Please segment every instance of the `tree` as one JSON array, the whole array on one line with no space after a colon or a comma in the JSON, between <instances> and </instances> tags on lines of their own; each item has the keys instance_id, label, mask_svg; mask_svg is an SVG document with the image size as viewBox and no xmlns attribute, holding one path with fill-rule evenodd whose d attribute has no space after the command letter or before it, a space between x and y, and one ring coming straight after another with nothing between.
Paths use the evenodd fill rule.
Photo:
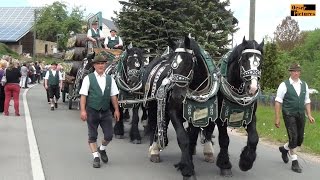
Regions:
<instances>
[{"instance_id":1,"label":"tree","mask_svg":"<svg viewBox=\"0 0 320 180\"><path fill-rule=\"evenodd\" d=\"M262 63L262 67L261 84L262 90L270 89L273 90L277 89L278 86L281 81L283 81L284 77L286 77L287 73L286 64L284 60L282 60L287 58L287 54L283 53L281 54L277 48L277 46L275 42L267 42L264 47L264 58Z\"/></svg>"},{"instance_id":2,"label":"tree","mask_svg":"<svg viewBox=\"0 0 320 180\"><path fill-rule=\"evenodd\" d=\"M292 50L299 41L300 37L300 31L299 27L298 22L291 18L291 16L287 16L284 20L282 20L281 24L278 25L275 32L274 31L275 39L276 41L279 46L280 50L284 50L288 51Z\"/></svg>"},{"instance_id":3,"label":"tree","mask_svg":"<svg viewBox=\"0 0 320 180\"><path fill-rule=\"evenodd\" d=\"M51 5L49 5L41 9L37 14L37 18L36 23L34 27L36 30L36 35L38 39L40 39L54 42L58 42L60 48L64 48L68 37L68 34L72 31L76 33L81 31L81 28L83 23L82 18L83 20L83 10L80 9L80 7L74 7L69 15L67 10L67 6L60 2L56 1ZM59 43L58 41L59 38Z\"/></svg>"},{"instance_id":4,"label":"tree","mask_svg":"<svg viewBox=\"0 0 320 180\"><path fill-rule=\"evenodd\" d=\"M190 33L195 36L197 41L211 54L215 56L220 56L228 50L226 46L230 43L231 39L228 39L228 34L231 34L236 31L235 25L237 21L230 10L226 10L225 7L229 5L229 0L221 2L217 0L162 0L129 0L128 2L120 1L123 6L122 10L116 13L115 21L120 30L120 34L128 44L132 41L135 46L143 48L149 48L158 54L167 46L167 40L169 35L172 39L177 39Z\"/></svg>"}]
</instances>

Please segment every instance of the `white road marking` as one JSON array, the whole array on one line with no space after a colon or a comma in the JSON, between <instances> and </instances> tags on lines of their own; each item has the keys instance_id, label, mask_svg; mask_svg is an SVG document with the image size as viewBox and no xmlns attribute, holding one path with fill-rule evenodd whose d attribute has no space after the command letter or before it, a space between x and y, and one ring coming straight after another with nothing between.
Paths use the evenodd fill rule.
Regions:
<instances>
[{"instance_id":1,"label":"white road marking","mask_svg":"<svg viewBox=\"0 0 320 180\"><path fill-rule=\"evenodd\" d=\"M28 106L26 95L29 89L26 89L23 94L23 104L25 113L25 117L26 123L27 133L29 145L30 156L33 179L34 180L45 180L44 172L43 169L41 161L37 143L33 127L29 109Z\"/></svg>"}]
</instances>

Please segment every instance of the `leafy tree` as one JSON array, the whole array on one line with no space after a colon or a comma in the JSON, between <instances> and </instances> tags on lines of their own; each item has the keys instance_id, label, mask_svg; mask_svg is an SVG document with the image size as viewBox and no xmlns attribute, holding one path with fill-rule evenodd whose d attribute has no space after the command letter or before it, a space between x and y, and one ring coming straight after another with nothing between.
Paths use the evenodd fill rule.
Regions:
<instances>
[{"instance_id":1,"label":"leafy tree","mask_svg":"<svg viewBox=\"0 0 320 180\"><path fill-rule=\"evenodd\" d=\"M282 59L286 59L287 54L283 53L280 53L275 42L268 42L265 44L264 57L262 66L262 70L261 85L262 89L277 89L280 82L282 82L285 76L286 77L287 76L286 65L285 61Z\"/></svg>"},{"instance_id":2,"label":"leafy tree","mask_svg":"<svg viewBox=\"0 0 320 180\"><path fill-rule=\"evenodd\" d=\"M83 10L80 9L80 7L74 7L69 15L68 13L67 6L61 2L56 1L51 5L49 5L41 9L37 14L37 18L35 26L37 38L40 39L55 42L59 41L58 43L60 48L64 48L67 40L68 34L72 31L76 33L81 31L81 28L83 23L82 18L83 20Z\"/></svg>"},{"instance_id":3,"label":"leafy tree","mask_svg":"<svg viewBox=\"0 0 320 180\"><path fill-rule=\"evenodd\" d=\"M150 48L152 52L160 53L167 45L166 41L169 35L172 39L177 39L184 35L191 33L202 46L211 54L217 56L224 54L227 50L226 45L230 43L230 39L228 39L228 35L236 31L235 25L237 21L230 10L226 10L225 7L229 5L229 0L221 2L217 0L162 0L129 0L128 2L124 1L119 2L124 6L120 12L116 12L116 18L114 19L120 30L120 34L127 43L133 42L135 46L143 48Z\"/></svg>"},{"instance_id":4,"label":"leafy tree","mask_svg":"<svg viewBox=\"0 0 320 180\"><path fill-rule=\"evenodd\" d=\"M275 32L274 31L275 39L280 48L280 50L284 50L288 51L292 50L299 41L300 37L300 31L299 27L298 22L291 18L291 16L287 16L284 20L282 20L281 24L278 25Z\"/></svg>"}]
</instances>

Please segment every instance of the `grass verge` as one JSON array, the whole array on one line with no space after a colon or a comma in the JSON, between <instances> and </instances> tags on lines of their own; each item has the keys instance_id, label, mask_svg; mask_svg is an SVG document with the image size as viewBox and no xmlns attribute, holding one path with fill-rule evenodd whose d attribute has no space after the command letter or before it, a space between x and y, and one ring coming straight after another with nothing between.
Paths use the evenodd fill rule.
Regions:
<instances>
[{"instance_id":1,"label":"grass verge","mask_svg":"<svg viewBox=\"0 0 320 180\"><path fill-rule=\"evenodd\" d=\"M284 143L288 141L287 133L286 130L283 119L281 120L280 125L281 126L279 129L274 126L274 119L275 115L274 112L274 108L269 106L265 106L259 105L257 111L257 130L259 134L259 136L273 142L279 142ZM320 112L313 111L312 114L316 121L314 124L309 123L308 119L306 117L306 123L304 139L302 150L307 152L312 153L319 155L320 155L320 129L319 122L317 122L320 118Z\"/></svg>"}]
</instances>

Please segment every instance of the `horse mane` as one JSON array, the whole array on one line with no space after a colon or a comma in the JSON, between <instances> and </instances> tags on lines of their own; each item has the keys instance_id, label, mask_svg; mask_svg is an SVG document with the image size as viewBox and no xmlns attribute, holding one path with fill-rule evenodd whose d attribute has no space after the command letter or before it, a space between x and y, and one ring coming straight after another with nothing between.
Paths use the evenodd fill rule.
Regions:
<instances>
[{"instance_id":1,"label":"horse mane","mask_svg":"<svg viewBox=\"0 0 320 180\"><path fill-rule=\"evenodd\" d=\"M173 60L172 56L174 56L174 53L172 52L167 55L158 57L157 57L151 61L145 69L145 72L151 72L151 71L155 66L163 61L166 61L166 63L171 63ZM148 76L143 75L142 80L144 82L146 82L148 78Z\"/></svg>"},{"instance_id":2,"label":"horse mane","mask_svg":"<svg viewBox=\"0 0 320 180\"><path fill-rule=\"evenodd\" d=\"M249 41L244 41L240 44L235 47L229 56L227 60L228 64L228 66L236 60L239 60L239 58L241 55L243 50L248 49L257 49L259 45L255 40L247 40Z\"/></svg>"}]
</instances>

